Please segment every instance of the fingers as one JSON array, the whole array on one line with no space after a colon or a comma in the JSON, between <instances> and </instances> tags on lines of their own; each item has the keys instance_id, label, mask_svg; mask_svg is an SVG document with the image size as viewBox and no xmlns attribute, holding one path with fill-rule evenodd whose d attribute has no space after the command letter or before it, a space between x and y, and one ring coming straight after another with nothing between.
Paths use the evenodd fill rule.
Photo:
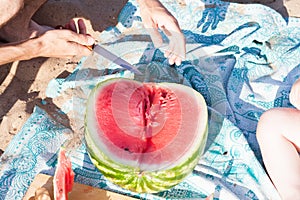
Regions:
<instances>
[{"instance_id":1,"label":"fingers","mask_svg":"<svg viewBox=\"0 0 300 200\"><path fill-rule=\"evenodd\" d=\"M86 47L94 44L95 42L94 38L89 35L79 34L71 30L63 29L65 30L56 30L60 32L55 33L60 37L61 42L69 46L66 46L63 48L69 51L70 55L89 55L91 52L91 50Z\"/></svg>"},{"instance_id":2,"label":"fingers","mask_svg":"<svg viewBox=\"0 0 300 200\"><path fill-rule=\"evenodd\" d=\"M186 51L185 46L185 40L183 35L180 29L178 22L174 16L161 4L159 0L144 0L140 2L139 0L141 17L145 27L149 29L149 33L153 42L155 46L160 46L163 42L162 38L157 29L159 28L163 30L165 34L168 38L170 42L169 43L168 48L165 52L165 56L168 58L171 65L175 64L180 65L183 59L185 59L185 55Z\"/></svg>"},{"instance_id":3,"label":"fingers","mask_svg":"<svg viewBox=\"0 0 300 200\"><path fill-rule=\"evenodd\" d=\"M72 31L67 30L61 30L61 32L65 31L63 32L65 33L61 33L61 37L62 37L67 40L71 42L74 42L84 46L89 46L94 44L95 42L94 38L89 35L79 34L76 33Z\"/></svg>"},{"instance_id":4,"label":"fingers","mask_svg":"<svg viewBox=\"0 0 300 200\"><path fill-rule=\"evenodd\" d=\"M170 65L177 64L175 65L180 65L183 59L184 61L185 57L186 51L185 43L185 39L183 33L182 33L177 20L170 14L169 15L166 11L164 18L164 20L160 20L158 26L165 34L168 37L169 41L168 48L165 52L164 56L168 58L169 59L169 63Z\"/></svg>"},{"instance_id":5,"label":"fingers","mask_svg":"<svg viewBox=\"0 0 300 200\"><path fill-rule=\"evenodd\" d=\"M171 23L169 27L162 27L162 28L164 32L167 36L169 38L169 42L168 49L165 51L164 56L169 59L169 63L170 65L177 64L175 65L180 65L183 59L184 60L185 59L186 49L185 40L184 36L180 30L178 24L174 22L172 25Z\"/></svg>"},{"instance_id":6,"label":"fingers","mask_svg":"<svg viewBox=\"0 0 300 200\"><path fill-rule=\"evenodd\" d=\"M87 31L86 26L83 19L79 19L78 22L79 33L82 34L87 34Z\"/></svg>"},{"instance_id":7,"label":"fingers","mask_svg":"<svg viewBox=\"0 0 300 200\"><path fill-rule=\"evenodd\" d=\"M73 49L71 53L71 56L86 56L90 55L92 51L88 48L85 46L81 45L77 43L69 43L70 47L71 48Z\"/></svg>"},{"instance_id":8,"label":"fingers","mask_svg":"<svg viewBox=\"0 0 300 200\"><path fill-rule=\"evenodd\" d=\"M167 58L168 58L170 66L171 65L176 64L177 66L181 64L181 62L186 58L183 56L185 53L185 45L181 45L177 43L178 44L174 44L174 42L170 41L169 46L169 47L165 52L164 56Z\"/></svg>"},{"instance_id":9,"label":"fingers","mask_svg":"<svg viewBox=\"0 0 300 200\"><path fill-rule=\"evenodd\" d=\"M158 48L163 44L163 40L161 35L160 34L158 30L158 26L157 25L152 19L152 18L147 15L146 15L143 19L144 26L149 34L153 43L156 48Z\"/></svg>"},{"instance_id":10,"label":"fingers","mask_svg":"<svg viewBox=\"0 0 300 200\"><path fill-rule=\"evenodd\" d=\"M76 22L73 18L64 26L57 26L56 29L47 31L43 34L38 37L32 42L35 44L40 44L36 54L39 56L45 57L68 58L80 56L86 56L90 55L92 51L87 46L92 46L95 42L94 38L87 34L86 27L83 19L78 19Z\"/></svg>"},{"instance_id":11,"label":"fingers","mask_svg":"<svg viewBox=\"0 0 300 200\"><path fill-rule=\"evenodd\" d=\"M177 48L182 45L175 44L171 44L174 42L170 42L169 49L167 50L166 51L164 55L167 59L168 58L170 66L171 65L176 64L178 67L184 59L183 55L182 57L183 52L182 51L181 53L182 49Z\"/></svg>"},{"instance_id":12,"label":"fingers","mask_svg":"<svg viewBox=\"0 0 300 200\"><path fill-rule=\"evenodd\" d=\"M68 28L69 26L69 30L71 30L76 33L77 33L77 29L75 21L72 19L69 21Z\"/></svg>"},{"instance_id":13,"label":"fingers","mask_svg":"<svg viewBox=\"0 0 300 200\"><path fill-rule=\"evenodd\" d=\"M169 43L166 50L165 51L164 56L169 59L169 63L170 65L177 64L175 65L180 65L183 59L184 60L185 59L186 49L185 44L185 40L184 36L181 31L177 22L177 21L172 18L170 18L163 23L158 27L165 33L169 40ZM161 35L159 32L156 24L152 23L152 28L148 28L148 32L155 47L159 48L163 46L163 40Z\"/></svg>"},{"instance_id":14,"label":"fingers","mask_svg":"<svg viewBox=\"0 0 300 200\"><path fill-rule=\"evenodd\" d=\"M77 24L77 26L75 20L73 19L71 19L68 24L65 25L64 28L67 29L71 30L76 33L83 34L87 34L87 31L86 26L83 19L78 19Z\"/></svg>"},{"instance_id":15,"label":"fingers","mask_svg":"<svg viewBox=\"0 0 300 200\"><path fill-rule=\"evenodd\" d=\"M95 42L95 40L89 35L87 35L86 25L85 24L83 19L78 19L77 24L76 26L76 23L74 19L71 19L68 24L65 25L65 29L71 30L73 32L65 31L64 39L77 43L84 46L90 46L94 44Z\"/></svg>"},{"instance_id":16,"label":"fingers","mask_svg":"<svg viewBox=\"0 0 300 200\"><path fill-rule=\"evenodd\" d=\"M158 48L162 46L163 42L162 38L158 30L159 29L154 28L150 28L149 27L148 32L155 47Z\"/></svg>"},{"instance_id":17,"label":"fingers","mask_svg":"<svg viewBox=\"0 0 300 200\"><path fill-rule=\"evenodd\" d=\"M69 58L76 56L86 56L91 54L91 50L86 47L95 43L94 39L90 36L76 33L71 30L63 29L61 30L50 30L45 33L39 37L32 40L32 44L37 50L36 55L43 57Z\"/></svg>"}]
</instances>

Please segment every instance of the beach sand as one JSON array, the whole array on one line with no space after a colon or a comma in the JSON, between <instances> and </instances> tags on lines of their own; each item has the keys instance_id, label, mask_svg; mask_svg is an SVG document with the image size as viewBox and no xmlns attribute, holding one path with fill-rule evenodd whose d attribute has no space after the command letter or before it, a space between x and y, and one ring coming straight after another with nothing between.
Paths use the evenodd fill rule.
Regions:
<instances>
[{"instance_id":1,"label":"beach sand","mask_svg":"<svg viewBox=\"0 0 300 200\"><path fill-rule=\"evenodd\" d=\"M4 151L11 140L20 130L22 126L26 121L32 112L35 105L39 105L50 112L55 108L60 106L48 99L48 105L41 105L41 99L46 98L45 91L50 80L57 77L65 77L69 75L77 65L78 58L74 59L37 58L29 61L16 62L0 66L0 154ZM99 1L93 0L78 1L66 0L50 0L35 14L34 19L41 24L52 26L63 25L69 21L69 19L76 17L81 17L85 18L88 25L88 32L95 37L99 34L106 28L110 26L114 26L117 22L118 14L126 2L125 0L103 0ZM284 16L300 17L300 2L297 0L260 0L247 0L227 0L231 2L252 3L261 3L269 6L276 10Z\"/></svg>"}]
</instances>

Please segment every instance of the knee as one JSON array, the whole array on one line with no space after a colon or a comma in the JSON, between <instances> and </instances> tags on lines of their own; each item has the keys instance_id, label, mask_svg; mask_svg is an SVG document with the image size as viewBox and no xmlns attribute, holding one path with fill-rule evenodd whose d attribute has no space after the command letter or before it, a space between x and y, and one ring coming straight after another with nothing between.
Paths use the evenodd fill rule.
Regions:
<instances>
[{"instance_id":1,"label":"knee","mask_svg":"<svg viewBox=\"0 0 300 200\"><path fill-rule=\"evenodd\" d=\"M5 0L0 2L0 14L1 12L0 19L0 27L5 24L10 20L17 15L17 14L24 6L24 0L15 0L13 1L9 0Z\"/></svg>"},{"instance_id":2,"label":"knee","mask_svg":"<svg viewBox=\"0 0 300 200\"><path fill-rule=\"evenodd\" d=\"M277 113L278 113L277 109L271 109L269 110L264 112L261 116L258 122L256 132L256 136L258 143L262 143L267 140L268 140L268 136L269 138L272 134L274 137L274 130L276 130L276 125L280 126L281 125L277 123L274 121L278 121L278 117Z\"/></svg>"},{"instance_id":3,"label":"knee","mask_svg":"<svg viewBox=\"0 0 300 200\"><path fill-rule=\"evenodd\" d=\"M7 1L10 2L6 4L9 6L10 10L11 13L15 15L24 7L24 0L16 0L12 1Z\"/></svg>"},{"instance_id":4,"label":"knee","mask_svg":"<svg viewBox=\"0 0 300 200\"><path fill-rule=\"evenodd\" d=\"M24 6L24 0L16 0L14 1L10 1L9 5L10 3L11 5L11 10L13 11L11 11L15 16Z\"/></svg>"},{"instance_id":5,"label":"knee","mask_svg":"<svg viewBox=\"0 0 300 200\"><path fill-rule=\"evenodd\" d=\"M300 195L300 187L298 186L294 187L289 188L289 190L281 192L280 195L282 199L283 200L299 199Z\"/></svg>"}]
</instances>

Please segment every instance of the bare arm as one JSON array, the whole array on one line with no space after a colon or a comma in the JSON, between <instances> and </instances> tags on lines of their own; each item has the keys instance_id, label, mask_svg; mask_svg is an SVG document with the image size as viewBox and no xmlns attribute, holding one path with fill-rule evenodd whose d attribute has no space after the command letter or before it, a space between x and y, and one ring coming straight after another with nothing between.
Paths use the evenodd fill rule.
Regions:
<instances>
[{"instance_id":1,"label":"bare arm","mask_svg":"<svg viewBox=\"0 0 300 200\"><path fill-rule=\"evenodd\" d=\"M0 65L1 65L12 62L18 60L28 60L34 57L33 55L37 55L38 53L38 48L35 48L35 44L38 42L35 40L28 40L28 41L10 44L0 46Z\"/></svg>"},{"instance_id":2,"label":"bare arm","mask_svg":"<svg viewBox=\"0 0 300 200\"><path fill-rule=\"evenodd\" d=\"M95 41L92 37L85 34L85 30L83 29L80 34L75 32L77 31L72 29L70 30L57 30L53 29L46 32L38 37L15 43L10 43L0 46L0 65L14 61L19 60L28 60L37 57L49 57L66 58L76 56L85 56L90 54L91 52L86 46L92 45Z\"/></svg>"}]
</instances>

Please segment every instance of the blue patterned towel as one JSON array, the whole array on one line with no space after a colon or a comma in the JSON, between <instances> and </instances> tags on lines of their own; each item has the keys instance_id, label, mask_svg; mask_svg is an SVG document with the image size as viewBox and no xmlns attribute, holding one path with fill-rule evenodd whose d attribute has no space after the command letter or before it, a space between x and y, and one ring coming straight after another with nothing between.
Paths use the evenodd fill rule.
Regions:
<instances>
[{"instance_id":1,"label":"blue patterned towel","mask_svg":"<svg viewBox=\"0 0 300 200\"><path fill-rule=\"evenodd\" d=\"M297 18L285 20L275 11L260 5L242 5L219 1L186 0L186 5L180 5L174 0L160 0L177 19L186 37L187 45L187 59L180 66L170 67L163 55L163 49L155 49L142 25L136 0L130 0L120 13L118 25L103 32L98 39L109 49L128 61L137 65L145 76L138 76L119 68L108 61L96 55L83 59L72 74L65 79L56 79L50 82L47 91L48 96L61 102L59 115L65 113L69 116L73 116L70 125L78 136L82 136L82 121L86 97L95 84L108 78L117 77L125 77L145 81L171 81L187 85L202 93L209 107L209 135L204 154L192 174L172 189L155 194L136 194L123 189L109 182L94 166L89 159L84 144L73 145L70 154L75 174L75 181L143 199L203 199L213 193L214 199L280 199L262 166L262 161L255 135L257 121L264 111L273 107L285 106L290 107L288 96L292 84L300 75L300 49L300 22ZM30 118L11 142L1 158L0 187L0 199L21 199L37 173L54 174L58 148L74 136L59 119L40 108L36 107Z\"/></svg>"}]
</instances>

